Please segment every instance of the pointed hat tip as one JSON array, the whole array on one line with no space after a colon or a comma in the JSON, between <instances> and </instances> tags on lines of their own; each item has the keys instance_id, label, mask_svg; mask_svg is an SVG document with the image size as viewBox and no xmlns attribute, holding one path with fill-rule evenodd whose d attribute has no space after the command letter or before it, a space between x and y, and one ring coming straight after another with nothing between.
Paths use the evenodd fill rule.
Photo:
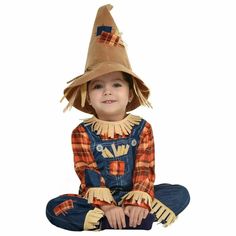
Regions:
<instances>
[{"instance_id":1,"label":"pointed hat tip","mask_svg":"<svg viewBox=\"0 0 236 236\"><path fill-rule=\"evenodd\" d=\"M110 4L106 4L106 5L100 7L99 10L102 9L106 8L107 10L112 11L110 10L114 7Z\"/></svg>"}]
</instances>

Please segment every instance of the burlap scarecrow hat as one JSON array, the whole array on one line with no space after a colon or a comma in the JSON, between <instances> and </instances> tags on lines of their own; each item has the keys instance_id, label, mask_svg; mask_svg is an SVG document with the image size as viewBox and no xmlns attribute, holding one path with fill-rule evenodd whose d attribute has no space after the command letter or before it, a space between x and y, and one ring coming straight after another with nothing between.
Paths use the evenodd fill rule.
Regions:
<instances>
[{"instance_id":1,"label":"burlap scarecrow hat","mask_svg":"<svg viewBox=\"0 0 236 236\"><path fill-rule=\"evenodd\" d=\"M124 72L129 75L129 77L132 81L134 93L134 98L127 106L127 111L131 111L141 105L152 106L147 100L149 96L149 89L137 75L132 71L126 51L125 45L121 38L119 31L110 13L112 5L108 4L99 8L97 14L94 24L91 38L89 46L84 74L80 75L67 83L71 83L64 91L63 101L64 96L69 102L65 110L69 109L73 106L81 111L88 113L95 114L95 110L89 105L86 98L87 88L87 83L95 78L112 72L119 71Z\"/></svg>"}]
</instances>

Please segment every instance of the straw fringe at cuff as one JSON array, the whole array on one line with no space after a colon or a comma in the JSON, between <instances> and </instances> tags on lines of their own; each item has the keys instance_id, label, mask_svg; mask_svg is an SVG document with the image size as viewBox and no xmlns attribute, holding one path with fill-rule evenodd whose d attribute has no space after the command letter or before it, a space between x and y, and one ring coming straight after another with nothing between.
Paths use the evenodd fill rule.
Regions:
<instances>
[{"instance_id":1,"label":"straw fringe at cuff","mask_svg":"<svg viewBox=\"0 0 236 236\"><path fill-rule=\"evenodd\" d=\"M104 201L110 203L115 202L109 189L107 188L101 187L97 187L99 188L89 188L85 195L85 197L88 201L88 203L93 203L94 199L95 198L99 200Z\"/></svg>"},{"instance_id":2,"label":"straw fringe at cuff","mask_svg":"<svg viewBox=\"0 0 236 236\"><path fill-rule=\"evenodd\" d=\"M140 191L130 191L130 192L123 196L121 202L120 200L119 204L124 202L124 200L128 200L130 199L132 200L131 203L135 203L139 204L144 203L150 207L151 208L152 203L152 199L150 195L148 193Z\"/></svg>"},{"instance_id":3,"label":"straw fringe at cuff","mask_svg":"<svg viewBox=\"0 0 236 236\"><path fill-rule=\"evenodd\" d=\"M104 212L98 208L94 208L94 209L89 211L86 216L85 218L84 225L84 230L90 230L98 228L99 222L100 219L104 216Z\"/></svg>"},{"instance_id":4,"label":"straw fringe at cuff","mask_svg":"<svg viewBox=\"0 0 236 236\"><path fill-rule=\"evenodd\" d=\"M161 223L166 227L173 223L176 219L177 217L173 211L161 202L159 200L155 199L154 198L152 205L152 209L150 213L155 214L156 217L158 222Z\"/></svg>"}]
</instances>

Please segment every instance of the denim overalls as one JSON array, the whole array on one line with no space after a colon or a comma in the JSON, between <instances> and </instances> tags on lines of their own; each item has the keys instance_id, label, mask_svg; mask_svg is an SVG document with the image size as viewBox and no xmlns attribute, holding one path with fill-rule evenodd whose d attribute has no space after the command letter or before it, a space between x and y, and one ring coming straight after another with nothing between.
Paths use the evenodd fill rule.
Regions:
<instances>
[{"instance_id":1,"label":"denim overalls","mask_svg":"<svg viewBox=\"0 0 236 236\"><path fill-rule=\"evenodd\" d=\"M118 203L125 194L132 190L132 179L134 167L135 162L136 150L139 144L140 134L146 122L142 119L139 125L135 125L132 130L130 135L127 137L114 140L111 139L107 140L103 140L91 130L91 125L84 126L88 134L91 141L91 148L93 152L94 157L99 170L103 178L105 179L106 187L110 189L114 199ZM90 181L86 181L86 185L90 187L100 187L100 177L95 173L88 171L85 175L85 179ZM123 146L128 149L126 154L115 157L115 151ZM114 156L112 157L103 157L102 153L105 148ZM114 174L113 167L117 169Z\"/></svg>"},{"instance_id":2,"label":"denim overalls","mask_svg":"<svg viewBox=\"0 0 236 236\"><path fill-rule=\"evenodd\" d=\"M125 194L132 190L132 176L134 168L136 152L140 140L139 138L144 126L145 126L146 121L142 119L140 123L132 128L131 134L125 138L121 138L116 140L103 140L96 133L91 130L91 125L85 125L82 123L91 141L91 148L99 170L101 174L89 169L85 171L85 181L87 187L100 187L101 178L102 176L105 180L106 187L110 189L114 199L118 203ZM65 229L75 231L80 231L84 230L84 224L87 214L95 209L93 205L88 203L87 200L80 195L81 191L79 191L79 194L65 194L57 197L49 201L46 208L46 214L49 221L56 226ZM168 207L177 215L184 210L190 201L190 197L187 189L180 185L160 184L154 186L154 190L155 198L162 202ZM64 203L64 202L73 201L73 208L68 210L63 214L56 215L54 209ZM110 155L104 155L104 153L108 153ZM98 224L99 222L101 219L98 219Z\"/></svg>"}]
</instances>

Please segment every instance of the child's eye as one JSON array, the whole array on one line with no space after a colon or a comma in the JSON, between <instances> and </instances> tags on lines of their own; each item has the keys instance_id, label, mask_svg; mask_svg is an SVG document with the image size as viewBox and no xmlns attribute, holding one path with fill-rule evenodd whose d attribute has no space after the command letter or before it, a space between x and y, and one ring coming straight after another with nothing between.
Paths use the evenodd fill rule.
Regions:
<instances>
[{"instance_id":1,"label":"child's eye","mask_svg":"<svg viewBox=\"0 0 236 236\"><path fill-rule=\"evenodd\" d=\"M102 85L100 84L95 84L93 87L93 89L98 89L102 88Z\"/></svg>"},{"instance_id":2,"label":"child's eye","mask_svg":"<svg viewBox=\"0 0 236 236\"><path fill-rule=\"evenodd\" d=\"M121 87L123 86L119 83L114 83L113 86L116 87Z\"/></svg>"}]
</instances>

